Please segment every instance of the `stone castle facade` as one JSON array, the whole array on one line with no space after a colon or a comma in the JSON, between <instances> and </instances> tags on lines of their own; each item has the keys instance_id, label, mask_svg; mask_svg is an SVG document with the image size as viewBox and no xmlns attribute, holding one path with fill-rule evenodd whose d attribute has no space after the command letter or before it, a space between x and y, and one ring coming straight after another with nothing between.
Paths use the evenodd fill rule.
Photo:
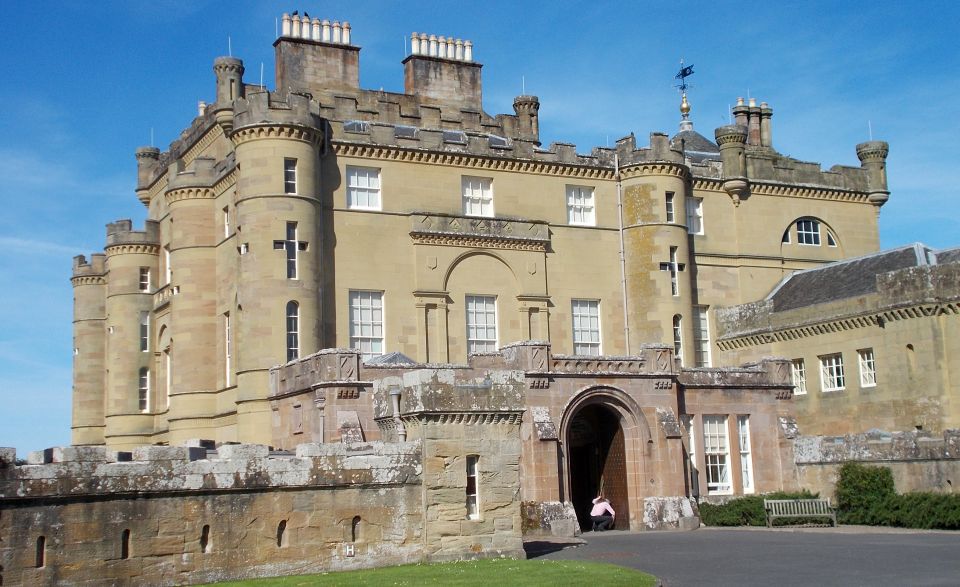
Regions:
<instances>
[{"instance_id":1,"label":"stone castle facade","mask_svg":"<svg viewBox=\"0 0 960 587\"><path fill-rule=\"evenodd\" d=\"M878 214L887 199L886 142L872 141L855 147L862 166L826 169L782 155L773 146L772 108L738 100L735 124L716 129L713 142L694 130L685 94L678 134L652 133L645 147L632 135L585 155L567 143L541 144L536 96L517 96L512 115L483 111L481 70L469 41L413 33L401 94L359 88L359 50L349 24L285 15L276 48L276 89L244 83L241 59L215 59L216 97L167 150L139 148L137 195L147 210L142 230L126 219L109 224L104 252L74 259L75 335L73 447L36 452L25 466L13 466L14 452L0 453L0 525L0 573L27 583L96 582L169 584L480 556L520 556L523 535L572 535L589 528L588 501L602 489L611 499L620 529L655 530L698 526L697 500L804 487L828 489L833 469L851 455L943 465L930 479L954 474L951 388L921 392L945 407L908 434L879 436L870 427L819 425L818 410L831 410L831 422L849 419L867 392L817 396L800 388L798 359L814 378L820 358L872 350L878 424L908 431L912 417L886 417L905 396L886 359L907 335L890 336L895 317L922 306L956 341L954 252L940 252L940 268L908 268L895 252L879 253ZM842 283L850 258L888 260L855 267L862 289L806 297L803 283ZM940 272L912 289L886 274L893 270ZM928 281L954 297L932 307ZM850 337L876 327L888 329L869 343ZM931 368L950 364L950 346Z\"/></svg>"}]
</instances>

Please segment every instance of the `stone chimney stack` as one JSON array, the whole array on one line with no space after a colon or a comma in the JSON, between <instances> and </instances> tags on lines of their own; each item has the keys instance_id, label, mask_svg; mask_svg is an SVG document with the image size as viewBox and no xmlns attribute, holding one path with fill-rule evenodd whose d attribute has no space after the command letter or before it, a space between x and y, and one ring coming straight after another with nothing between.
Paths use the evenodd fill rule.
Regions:
<instances>
[{"instance_id":1,"label":"stone chimney stack","mask_svg":"<svg viewBox=\"0 0 960 587\"><path fill-rule=\"evenodd\" d=\"M761 146L761 137L760 120L761 108L756 105L756 100L750 97L748 111L749 115L747 144L751 146Z\"/></svg>"},{"instance_id":2,"label":"stone chimney stack","mask_svg":"<svg viewBox=\"0 0 960 587\"><path fill-rule=\"evenodd\" d=\"M276 58L276 90L283 92L298 91L318 95L346 90L359 90L359 58L360 48L352 44L352 29L349 22L322 20L304 15L282 15L282 26L280 36L274 43Z\"/></svg>"},{"instance_id":3,"label":"stone chimney stack","mask_svg":"<svg viewBox=\"0 0 960 587\"><path fill-rule=\"evenodd\" d=\"M866 170L868 183L868 201L880 208L889 198L889 194L886 173L886 160L889 149L888 143L884 141L868 141L857 145L856 149L862 168Z\"/></svg>"},{"instance_id":4,"label":"stone chimney stack","mask_svg":"<svg viewBox=\"0 0 960 587\"><path fill-rule=\"evenodd\" d=\"M463 109L478 111L482 110L482 90L481 69L482 65L473 61L473 46L471 41L414 32L411 36L411 53L404 61L405 93L418 96L422 102L453 106Z\"/></svg>"},{"instance_id":5,"label":"stone chimney stack","mask_svg":"<svg viewBox=\"0 0 960 587\"><path fill-rule=\"evenodd\" d=\"M761 146L773 149L772 136L772 122L771 122L773 111L765 101L760 104L760 136Z\"/></svg>"}]
</instances>

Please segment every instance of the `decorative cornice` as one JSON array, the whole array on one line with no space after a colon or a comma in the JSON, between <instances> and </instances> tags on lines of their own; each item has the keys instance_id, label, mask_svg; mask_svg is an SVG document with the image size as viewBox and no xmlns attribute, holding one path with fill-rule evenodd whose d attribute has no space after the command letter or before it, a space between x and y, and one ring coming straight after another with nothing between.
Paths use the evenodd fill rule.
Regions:
<instances>
[{"instance_id":1,"label":"decorative cornice","mask_svg":"<svg viewBox=\"0 0 960 587\"><path fill-rule=\"evenodd\" d=\"M105 275L79 275L71 277L71 284L75 287L85 285L106 285L107 281L106 280Z\"/></svg>"},{"instance_id":2,"label":"decorative cornice","mask_svg":"<svg viewBox=\"0 0 960 587\"><path fill-rule=\"evenodd\" d=\"M212 199L216 197L216 193L214 189L210 187L197 186L189 187L177 188L167 191L165 195L165 201L168 206L175 202L187 200L206 199Z\"/></svg>"},{"instance_id":3,"label":"decorative cornice","mask_svg":"<svg viewBox=\"0 0 960 587\"><path fill-rule=\"evenodd\" d=\"M727 351L780 342L787 342L832 333L876 326L888 322L929 317L945 314L960 315L960 302L920 304L895 308L854 316L805 325L759 331L717 340L719 350Z\"/></svg>"},{"instance_id":4,"label":"decorative cornice","mask_svg":"<svg viewBox=\"0 0 960 587\"><path fill-rule=\"evenodd\" d=\"M224 136L224 132L220 125L211 125L209 130L193 145L186 152L182 157L185 167L190 165L198 156L218 139Z\"/></svg>"},{"instance_id":5,"label":"decorative cornice","mask_svg":"<svg viewBox=\"0 0 960 587\"><path fill-rule=\"evenodd\" d=\"M692 182L693 191L711 191L724 194L726 193L723 187L723 180L719 178L712 178L700 177L694 176Z\"/></svg>"},{"instance_id":6,"label":"decorative cornice","mask_svg":"<svg viewBox=\"0 0 960 587\"><path fill-rule=\"evenodd\" d=\"M500 158L466 153L432 151L385 145L373 145L333 141L333 151L340 157L352 157L462 167L495 171L517 172L598 180L614 180L613 170L609 168L585 166L565 163L519 159Z\"/></svg>"},{"instance_id":7,"label":"decorative cornice","mask_svg":"<svg viewBox=\"0 0 960 587\"><path fill-rule=\"evenodd\" d=\"M237 178L237 168L235 165L229 172L218 180L214 185L212 189L218 195L223 193L231 186L236 184Z\"/></svg>"},{"instance_id":8,"label":"decorative cornice","mask_svg":"<svg viewBox=\"0 0 960 587\"><path fill-rule=\"evenodd\" d=\"M794 185L765 182L751 179L751 196L780 196L839 201L862 202L867 203L867 193L836 188L813 186Z\"/></svg>"},{"instance_id":9,"label":"decorative cornice","mask_svg":"<svg viewBox=\"0 0 960 587\"><path fill-rule=\"evenodd\" d=\"M233 130L230 137L236 146L246 142L263 139L287 139L303 141L316 145L320 144L323 138L323 132L319 129L303 126L278 123L266 123L241 127Z\"/></svg>"},{"instance_id":10,"label":"decorative cornice","mask_svg":"<svg viewBox=\"0 0 960 587\"><path fill-rule=\"evenodd\" d=\"M505 237L470 235L438 234L427 233L410 233L414 244L419 245L451 246L469 248L482 248L540 252L546 252L546 242Z\"/></svg>"},{"instance_id":11,"label":"decorative cornice","mask_svg":"<svg viewBox=\"0 0 960 587\"><path fill-rule=\"evenodd\" d=\"M419 412L403 414L401 418L405 425L409 427L422 426L428 424L448 425L452 424L475 425L489 425L502 424L519 425L522 419L523 410L517 411L492 412L482 411L432 412ZM380 429L391 429L396 424L393 415L375 419Z\"/></svg>"},{"instance_id":12,"label":"decorative cornice","mask_svg":"<svg viewBox=\"0 0 960 587\"><path fill-rule=\"evenodd\" d=\"M108 257L125 254L142 254L159 255L159 244L153 243L118 243L106 247L105 252Z\"/></svg>"},{"instance_id":13,"label":"decorative cornice","mask_svg":"<svg viewBox=\"0 0 960 587\"><path fill-rule=\"evenodd\" d=\"M671 162L651 162L631 165L621 168L620 172L623 179L629 179L634 177L654 175L660 175L683 178L690 177L689 169L684 164Z\"/></svg>"},{"instance_id":14,"label":"decorative cornice","mask_svg":"<svg viewBox=\"0 0 960 587\"><path fill-rule=\"evenodd\" d=\"M550 375L564 374L603 373L618 373L643 374L646 363L645 359L641 357L619 357L601 358L553 355Z\"/></svg>"}]
</instances>

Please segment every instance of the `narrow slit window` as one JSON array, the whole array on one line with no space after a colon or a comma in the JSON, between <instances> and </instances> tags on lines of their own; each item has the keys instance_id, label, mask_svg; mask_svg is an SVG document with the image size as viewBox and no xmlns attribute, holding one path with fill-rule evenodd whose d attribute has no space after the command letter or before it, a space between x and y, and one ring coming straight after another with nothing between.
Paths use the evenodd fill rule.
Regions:
<instances>
[{"instance_id":1,"label":"narrow slit window","mask_svg":"<svg viewBox=\"0 0 960 587\"><path fill-rule=\"evenodd\" d=\"M287 158L284 161L284 193L291 194L297 194L297 159Z\"/></svg>"},{"instance_id":2,"label":"narrow slit window","mask_svg":"<svg viewBox=\"0 0 960 587\"><path fill-rule=\"evenodd\" d=\"M139 369L138 401L138 408L140 412L147 412L149 408L150 376L149 368L144 367Z\"/></svg>"},{"instance_id":3,"label":"narrow slit window","mask_svg":"<svg viewBox=\"0 0 960 587\"><path fill-rule=\"evenodd\" d=\"M149 343L150 331L149 324L150 316L148 312L142 312L140 316L139 328L140 350L142 352L149 352Z\"/></svg>"},{"instance_id":4,"label":"narrow slit window","mask_svg":"<svg viewBox=\"0 0 960 587\"><path fill-rule=\"evenodd\" d=\"M683 361L683 348L682 325L682 316L678 314L673 317L673 323L672 327L675 356L680 359L682 365Z\"/></svg>"},{"instance_id":5,"label":"narrow slit window","mask_svg":"<svg viewBox=\"0 0 960 587\"><path fill-rule=\"evenodd\" d=\"M139 292L149 292L151 284L150 275L150 267L140 267L139 272Z\"/></svg>"},{"instance_id":6,"label":"narrow slit window","mask_svg":"<svg viewBox=\"0 0 960 587\"><path fill-rule=\"evenodd\" d=\"M674 192L667 192L665 197L666 219L666 223L675 223L675 217L674 200L675 196Z\"/></svg>"},{"instance_id":7,"label":"narrow slit window","mask_svg":"<svg viewBox=\"0 0 960 587\"><path fill-rule=\"evenodd\" d=\"M276 533L276 546L280 548L287 546L287 537L286 533L287 525L287 520L281 520L278 525Z\"/></svg>"},{"instance_id":8,"label":"narrow slit window","mask_svg":"<svg viewBox=\"0 0 960 587\"><path fill-rule=\"evenodd\" d=\"M751 439L748 415L742 415L737 418L738 425L742 485L744 493L754 493L754 479L751 452Z\"/></svg>"},{"instance_id":9,"label":"narrow slit window","mask_svg":"<svg viewBox=\"0 0 960 587\"><path fill-rule=\"evenodd\" d=\"M45 565L45 549L46 541L45 536L39 536L36 541L35 562L35 568L43 568Z\"/></svg>"},{"instance_id":10,"label":"narrow slit window","mask_svg":"<svg viewBox=\"0 0 960 587\"><path fill-rule=\"evenodd\" d=\"M203 525L201 532L200 541L199 541L201 553L209 553L211 545L210 544L210 525Z\"/></svg>"},{"instance_id":11,"label":"narrow slit window","mask_svg":"<svg viewBox=\"0 0 960 587\"><path fill-rule=\"evenodd\" d=\"M121 534L121 544L120 559L128 559L130 556L130 529L124 529Z\"/></svg>"},{"instance_id":12,"label":"narrow slit window","mask_svg":"<svg viewBox=\"0 0 960 587\"><path fill-rule=\"evenodd\" d=\"M288 301L286 308L286 330L287 334L286 338L287 354L286 352L287 361L291 361L298 358L300 349L299 344L299 304L295 301Z\"/></svg>"},{"instance_id":13,"label":"narrow slit window","mask_svg":"<svg viewBox=\"0 0 960 587\"><path fill-rule=\"evenodd\" d=\"M475 520L480 518L479 509L477 474L479 456L475 455L468 455L466 459L466 506L468 519Z\"/></svg>"}]
</instances>

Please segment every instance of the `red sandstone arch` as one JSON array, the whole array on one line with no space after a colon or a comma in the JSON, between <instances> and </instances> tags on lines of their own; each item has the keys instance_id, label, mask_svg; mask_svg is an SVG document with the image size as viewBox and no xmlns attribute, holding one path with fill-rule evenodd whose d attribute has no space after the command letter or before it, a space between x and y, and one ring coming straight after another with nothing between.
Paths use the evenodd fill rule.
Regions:
<instances>
[{"instance_id":1,"label":"red sandstone arch","mask_svg":"<svg viewBox=\"0 0 960 587\"><path fill-rule=\"evenodd\" d=\"M565 499L572 497L571 472L567 465L571 463L570 444L571 423L586 406L600 406L613 413L617 418L623 433L625 456L626 479L628 492L629 528L633 530L642 528L644 488L647 477L648 459L652 456L653 438L650 426L640 407L633 398L622 390L611 386L596 385L586 387L571 397L564 408L560 424L560 437L563 459L562 483Z\"/></svg>"}]
</instances>

